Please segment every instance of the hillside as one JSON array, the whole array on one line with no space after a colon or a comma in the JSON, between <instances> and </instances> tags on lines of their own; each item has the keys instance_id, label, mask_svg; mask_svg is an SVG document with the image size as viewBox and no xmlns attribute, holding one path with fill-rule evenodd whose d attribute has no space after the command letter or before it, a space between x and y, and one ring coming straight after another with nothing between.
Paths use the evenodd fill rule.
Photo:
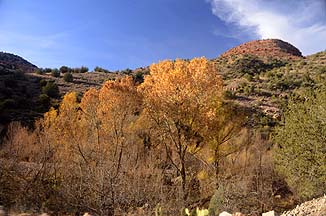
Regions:
<instances>
[{"instance_id":1,"label":"hillside","mask_svg":"<svg viewBox=\"0 0 326 216\"><path fill-rule=\"evenodd\" d=\"M223 78L226 92L225 93L226 98L234 101L244 106L252 108L266 116L265 120L272 124L281 116L282 109L285 106L290 95L295 95L300 96L306 89L315 89L324 86L326 79L326 52L321 52L305 57L301 57L301 53L298 49L287 43L279 40L262 40L249 42L234 48L213 60L215 61L219 71ZM244 48L247 52L241 52ZM261 49L256 47L262 45ZM271 51L265 46L270 47Z\"/></svg>"},{"instance_id":2,"label":"hillside","mask_svg":"<svg viewBox=\"0 0 326 216\"><path fill-rule=\"evenodd\" d=\"M126 70L114 72L105 72L95 71L84 73L72 73L73 81L69 82L64 81L63 74L62 72L59 77L54 77L51 72L40 74L37 73L37 67L31 64L19 56L5 53L1 53L0 74L0 144L8 124L13 121L19 121L25 125L32 126L35 120L40 117L52 106L56 108L62 99L62 96L69 92L77 92L81 95L90 88L94 88L99 89L106 80L114 80L129 75L134 77L139 82L141 82L144 74L148 73L148 68L140 68L133 70Z\"/></svg>"},{"instance_id":3,"label":"hillside","mask_svg":"<svg viewBox=\"0 0 326 216\"><path fill-rule=\"evenodd\" d=\"M185 206L193 209L197 207L210 208L217 212L223 210L231 212L239 211L248 215L257 215L272 210L283 212L306 200L321 195L323 187L307 187L308 195L304 198L286 177L276 169L274 154L280 145L285 145L281 138L281 144L271 138L273 134L283 123L284 111L288 109L289 98L294 98L299 102L310 96L307 91L325 89L326 77L326 52L320 52L303 58L299 50L286 42L275 40L253 41L236 47L215 59L196 58L189 60L162 61L149 67L112 72L98 67L90 72L81 68L39 69L32 73L24 73L4 64L0 71L0 131L5 137L0 149L0 203L9 209L53 212L59 214L89 212L95 215L154 215L163 215L178 215ZM319 105L308 105L309 109L315 108L317 118L307 122L313 130L323 110ZM302 186L304 180L304 176L294 184ZM304 163L305 157L295 155L296 150L293 154ZM321 146L326 142L310 139ZM8 125L10 121L23 122L23 126L17 123ZM300 116L304 116L304 110L300 109ZM34 119L40 120L32 127ZM315 149L308 149L309 154Z\"/></svg>"},{"instance_id":4,"label":"hillside","mask_svg":"<svg viewBox=\"0 0 326 216\"><path fill-rule=\"evenodd\" d=\"M28 122L32 121L35 116L40 116L42 112L36 112L37 108L36 103L41 91L39 83L39 79L36 77L28 76L24 73L19 70L12 69L7 65L2 65L0 69L0 123L5 123L11 121L19 121Z\"/></svg>"},{"instance_id":5,"label":"hillside","mask_svg":"<svg viewBox=\"0 0 326 216\"><path fill-rule=\"evenodd\" d=\"M286 42L275 39L269 39L267 40L261 40L251 41L230 49L215 59L212 59L215 63L224 81L226 93L225 94L226 99L232 100L239 104L256 112L259 119L263 117L268 124L272 124L281 116L281 109L285 104L290 94L298 94L307 88L315 88L323 84L325 77L325 61L326 55L324 51L311 56L303 57L301 53L297 48ZM106 80L112 80L130 75L134 77L138 82L142 82L144 74L148 74L148 67L114 72L106 72L97 71L82 73L72 73L73 77L73 82L64 82L62 72L59 77L54 77L49 73L39 74L30 72L34 71L37 67L17 55L0 52L0 68L2 72L0 75L0 87L5 88L0 95L2 102L7 99L13 99L17 102L21 91L21 95L29 94L29 96L24 96L21 98L32 98L32 101L36 101L40 94L42 94L39 82L44 79L47 82L54 82L58 87L61 96L68 92L75 91L81 93L92 87L99 89ZM28 72L23 75L24 79L15 79L12 74L18 74L19 71ZM10 114L16 118L10 117L2 118L12 120L21 119L19 114ZM5 79L13 79L16 84L8 88L8 81ZM28 91L25 92L20 90L20 86L28 86ZM51 100L53 105L59 102L60 98Z\"/></svg>"},{"instance_id":6,"label":"hillside","mask_svg":"<svg viewBox=\"0 0 326 216\"><path fill-rule=\"evenodd\" d=\"M266 60L271 59L279 59L286 60L299 59L303 57L299 49L288 43L278 39L267 39L263 40L256 40L245 43L231 49L227 51L220 56L222 58L229 58L234 56L245 55L249 55L258 56L261 58Z\"/></svg>"},{"instance_id":7,"label":"hillside","mask_svg":"<svg viewBox=\"0 0 326 216\"><path fill-rule=\"evenodd\" d=\"M315 88L323 84L325 77L325 61L326 55L324 51L311 56L303 57L298 49L286 42L274 39L265 40L251 41L230 49L215 59L212 59L215 63L225 83L225 97L245 107L253 110L256 114L258 118L263 118L265 123L273 125L280 116L282 106L284 106L290 94L298 94L307 88ZM42 94L39 82L42 80L49 82L54 82L58 87L61 96L68 92L73 91L81 93L92 87L99 89L106 80L112 80L130 75L134 77L138 82L142 82L144 74L148 74L148 67L114 72L106 72L96 71L84 73L73 73L73 82L64 82L62 73L59 77L54 77L49 73L39 74L30 72L35 70L37 67L20 57L15 55L1 52L0 55L0 68L3 72L0 75L0 87L6 88L0 95L3 104L6 99L12 99L20 102L19 95L23 95L22 99L30 98L35 102L41 93ZM10 117L2 118L12 120L22 119L19 114L15 114L15 108L11 111ZM24 79L16 79L12 76L20 71L28 72L23 74ZM16 86L8 87L8 81L6 79L14 80ZM28 86L28 92L21 91L19 86ZM60 98L51 100L53 105L59 102ZM23 119L33 119L33 116L39 116L33 114L31 118L25 116ZM35 106L26 106L31 107L35 110Z\"/></svg>"},{"instance_id":8,"label":"hillside","mask_svg":"<svg viewBox=\"0 0 326 216\"><path fill-rule=\"evenodd\" d=\"M4 52L0 52L0 70L2 66L3 67L4 67L12 69L19 70L25 73L29 73L34 71L38 67L34 65L21 57L16 55Z\"/></svg>"}]
</instances>

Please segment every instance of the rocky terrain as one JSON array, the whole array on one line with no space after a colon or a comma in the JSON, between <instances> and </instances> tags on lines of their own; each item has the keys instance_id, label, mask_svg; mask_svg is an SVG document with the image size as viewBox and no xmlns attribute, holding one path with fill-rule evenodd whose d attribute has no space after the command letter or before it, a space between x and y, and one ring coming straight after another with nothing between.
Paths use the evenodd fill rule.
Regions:
<instances>
[{"instance_id":1,"label":"rocky terrain","mask_svg":"<svg viewBox=\"0 0 326 216\"><path fill-rule=\"evenodd\" d=\"M267 52L263 54L254 53L243 55L235 51L247 46L247 44L261 44L257 41L249 42L238 47L234 48L232 52L227 52L214 60L224 81L226 92L226 96L237 103L260 112L267 117L269 122L273 122L273 119L277 119L282 115L281 111L291 94L300 96L306 89L313 88L318 88L323 85L326 79L326 52L321 52L305 57L299 57L300 50L294 55L289 51L281 51L276 55L283 56L282 58L271 58L278 56L271 55ZM263 45L266 40L261 40ZM263 56L269 56L268 60ZM288 59L287 56L293 56ZM288 50L295 50L295 48Z\"/></svg>"},{"instance_id":2,"label":"rocky terrain","mask_svg":"<svg viewBox=\"0 0 326 216\"><path fill-rule=\"evenodd\" d=\"M294 209L283 213L281 216L325 216L326 214L326 195L324 195L324 196L317 199L314 199L310 201L305 202L295 208Z\"/></svg>"},{"instance_id":3,"label":"rocky terrain","mask_svg":"<svg viewBox=\"0 0 326 216\"><path fill-rule=\"evenodd\" d=\"M288 43L278 39L267 39L263 40L258 40L252 41L242 44L227 51L220 56L223 58L227 58L231 57L235 55L253 55L261 57L264 59L285 59L289 60L294 59L299 59L303 57L302 54L299 49Z\"/></svg>"},{"instance_id":4,"label":"rocky terrain","mask_svg":"<svg viewBox=\"0 0 326 216\"><path fill-rule=\"evenodd\" d=\"M323 195L325 196L319 198L308 201L301 204L297 206L293 209L282 213L281 216L325 216L326 214L326 195ZM44 213L40 214L16 213L9 213L9 216L49 216L49 214ZM228 213L224 211L218 215L221 216L246 216L243 214L238 212L233 214ZM278 215L275 211L272 211L264 213L263 212L262 216L276 216ZM6 216L6 212L3 209L1 205L0 207L0 216ZM91 216L88 212L82 215L85 216ZM140 212L139 215L144 215L144 212Z\"/></svg>"},{"instance_id":5,"label":"rocky terrain","mask_svg":"<svg viewBox=\"0 0 326 216\"><path fill-rule=\"evenodd\" d=\"M86 91L87 89L92 88L100 88L104 82L111 79L115 79L122 76L122 74L116 73L91 72L87 72L89 73L74 73L72 74L73 78L73 82L65 82L63 79L63 74L60 75L60 77L54 77L50 75L52 74L44 74L40 75L34 73L26 75L30 77L38 78L39 80L54 81L58 87L60 92L60 95L64 95L65 93L73 91L82 93Z\"/></svg>"}]
</instances>

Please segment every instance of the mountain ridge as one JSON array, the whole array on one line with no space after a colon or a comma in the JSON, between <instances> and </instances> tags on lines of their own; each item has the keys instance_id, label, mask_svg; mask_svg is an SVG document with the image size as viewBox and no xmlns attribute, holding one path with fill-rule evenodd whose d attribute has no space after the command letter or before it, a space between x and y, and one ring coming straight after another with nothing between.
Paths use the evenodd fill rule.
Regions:
<instances>
[{"instance_id":1,"label":"mountain ridge","mask_svg":"<svg viewBox=\"0 0 326 216\"><path fill-rule=\"evenodd\" d=\"M29 73L33 72L34 70L38 68L37 66L31 63L25 59L20 56L13 54L1 51L0 52L0 66L2 67L6 67L12 69L21 70L22 72Z\"/></svg>"}]
</instances>

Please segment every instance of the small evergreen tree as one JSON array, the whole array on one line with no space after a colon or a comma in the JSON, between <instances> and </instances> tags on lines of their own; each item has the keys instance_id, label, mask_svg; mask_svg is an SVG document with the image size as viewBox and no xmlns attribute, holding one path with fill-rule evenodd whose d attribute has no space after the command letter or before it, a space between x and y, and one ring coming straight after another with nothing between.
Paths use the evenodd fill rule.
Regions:
<instances>
[{"instance_id":1,"label":"small evergreen tree","mask_svg":"<svg viewBox=\"0 0 326 216\"><path fill-rule=\"evenodd\" d=\"M42 87L42 93L48 95L50 97L54 98L59 96L59 89L57 85L53 82L47 82L47 84L46 85Z\"/></svg>"},{"instance_id":2,"label":"small evergreen tree","mask_svg":"<svg viewBox=\"0 0 326 216\"><path fill-rule=\"evenodd\" d=\"M63 77L64 81L67 82L72 82L73 81L73 77L72 73L68 72L70 73L65 73Z\"/></svg>"},{"instance_id":3,"label":"small evergreen tree","mask_svg":"<svg viewBox=\"0 0 326 216\"><path fill-rule=\"evenodd\" d=\"M40 95L39 96L38 101L39 103L42 107L47 109L50 105L51 99L50 101L50 97L46 94L42 94Z\"/></svg>"},{"instance_id":4,"label":"small evergreen tree","mask_svg":"<svg viewBox=\"0 0 326 216\"><path fill-rule=\"evenodd\" d=\"M52 69L50 68L46 68L42 71L44 71L44 73L51 73L52 71Z\"/></svg>"},{"instance_id":5,"label":"small evergreen tree","mask_svg":"<svg viewBox=\"0 0 326 216\"><path fill-rule=\"evenodd\" d=\"M56 69L52 69L51 74L53 77L60 77L60 71L59 70L55 68Z\"/></svg>"},{"instance_id":6,"label":"small evergreen tree","mask_svg":"<svg viewBox=\"0 0 326 216\"><path fill-rule=\"evenodd\" d=\"M34 70L35 73L40 75L44 74L44 70L42 68L38 68Z\"/></svg>"},{"instance_id":7,"label":"small evergreen tree","mask_svg":"<svg viewBox=\"0 0 326 216\"><path fill-rule=\"evenodd\" d=\"M298 194L302 198L309 198L315 196L320 195L326 191L326 162L325 158L326 152L326 92L319 92L317 93L306 96L303 102L299 103L295 101L290 102L287 112L285 114L285 125L277 127L274 136L274 140L278 145L275 156L275 161L277 169L280 173L284 175L288 183Z\"/></svg>"},{"instance_id":8,"label":"small evergreen tree","mask_svg":"<svg viewBox=\"0 0 326 216\"><path fill-rule=\"evenodd\" d=\"M83 65L80 69L80 73L85 73L89 71L89 68L84 66Z\"/></svg>"},{"instance_id":9,"label":"small evergreen tree","mask_svg":"<svg viewBox=\"0 0 326 216\"><path fill-rule=\"evenodd\" d=\"M66 73L71 71L71 68L70 68L66 66L61 66L63 67L59 67L61 68L59 69L61 73Z\"/></svg>"},{"instance_id":10,"label":"small evergreen tree","mask_svg":"<svg viewBox=\"0 0 326 216\"><path fill-rule=\"evenodd\" d=\"M42 79L39 81L40 87L41 87L45 86L47 83L48 82L44 79Z\"/></svg>"}]
</instances>

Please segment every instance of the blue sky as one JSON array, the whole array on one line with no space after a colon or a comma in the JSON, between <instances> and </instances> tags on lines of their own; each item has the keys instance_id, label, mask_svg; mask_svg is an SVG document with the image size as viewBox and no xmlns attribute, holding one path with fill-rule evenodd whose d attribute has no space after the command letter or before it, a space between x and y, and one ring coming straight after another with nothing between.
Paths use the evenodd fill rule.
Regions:
<instances>
[{"instance_id":1,"label":"blue sky","mask_svg":"<svg viewBox=\"0 0 326 216\"><path fill-rule=\"evenodd\" d=\"M135 0L0 0L0 50L20 55L40 67L59 67L64 64L73 67L84 65L93 69L96 65L113 70L145 66L163 59L190 58L201 56L213 58L230 48L252 39L269 38L280 38L294 44L306 54L317 52L326 49L326 4L324 0L288 0L286 5L279 0ZM312 42L307 44L306 37L311 37ZM303 10L310 12L302 17Z\"/></svg>"}]
</instances>

